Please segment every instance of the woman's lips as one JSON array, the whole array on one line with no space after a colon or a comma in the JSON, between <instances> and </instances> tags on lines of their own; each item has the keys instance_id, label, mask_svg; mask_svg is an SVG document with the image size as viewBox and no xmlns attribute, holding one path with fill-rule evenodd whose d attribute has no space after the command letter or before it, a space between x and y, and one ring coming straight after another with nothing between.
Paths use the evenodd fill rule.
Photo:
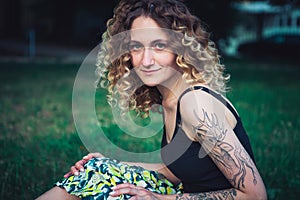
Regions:
<instances>
[{"instance_id":1,"label":"woman's lips","mask_svg":"<svg viewBox=\"0 0 300 200\"><path fill-rule=\"evenodd\" d=\"M159 69L140 69L140 71L148 75L150 75L157 72L161 70L161 68L157 68Z\"/></svg>"}]
</instances>

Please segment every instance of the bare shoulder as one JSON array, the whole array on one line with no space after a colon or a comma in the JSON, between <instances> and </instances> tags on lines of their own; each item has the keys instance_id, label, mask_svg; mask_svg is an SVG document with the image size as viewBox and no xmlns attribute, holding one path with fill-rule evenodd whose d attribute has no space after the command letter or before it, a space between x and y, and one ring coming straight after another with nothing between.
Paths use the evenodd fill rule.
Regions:
<instances>
[{"instance_id":1,"label":"bare shoulder","mask_svg":"<svg viewBox=\"0 0 300 200\"><path fill-rule=\"evenodd\" d=\"M220 122L225 122L229 124L232 129L236 126L237 121L234 115L231 110L229 110L226 104L230 104L230 106L235 110L233 111L237 113L232 105L229 100L213 91L214 94L200 90L193 90L183 95L180 101L180 111L182 119L182 123L183 127L187 133L190 133L192 128L198 124L199 124L199 120L208 120L212 123L218 123L215 121L217 117ZM220 98L215 98L217 94ZM219 101L221 97L222 101Z\"/></svg>"}]
</instances>

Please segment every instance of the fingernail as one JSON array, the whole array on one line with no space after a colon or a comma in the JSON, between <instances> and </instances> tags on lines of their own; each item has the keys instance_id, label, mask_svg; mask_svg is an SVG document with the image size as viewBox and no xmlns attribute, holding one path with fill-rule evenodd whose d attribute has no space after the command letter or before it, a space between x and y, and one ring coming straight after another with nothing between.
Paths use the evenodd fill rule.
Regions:
<instances>
[{"instance_id":1,"label":"fingernail","mask_svg":"<svg viewBox=\"0 0 300 200\"><path fill-rule=\"evenodd\" d=\"M113 190L118 189L116 188L118 187L114 186L110 188Z\"/></svg>"},{"instance_id":2,"label":"fingernail","mask_svg":"<svg viewBox=\"0 0 300 200\"><path fill-rule=\"evenodd\" d=\"M117 192L113 191L108 194L110 195L115 195L116 193Z\"/></svg>"},{"instance_id":3,"label":"fingernail","mask_svg":"<svg viewBox=\"0 0 300 200\"><path fill-rule=\"evenodd\" d=\"M83 172L84 172L84 168L80 168L80 171Z\"/></svg>"},{"instance_id":4,"label":"fingernail","mask_svg":"<svg viewBox=\"0 0 300 200\"><path fill-rule=\"evenodd\" d=\"M83 159L89 158L88 157L88 156L84 156Z\"/></svg>"},{"instance_id":5,"label":"fingernail","mask_svg":"<svg viewBox=\"0 0 300 200\"><path fill-rule=\"evenodd\" d=\"M74 175L77 176L80 174L76 171L75 173L74 171Z\"/></svg>"}]
</instances>

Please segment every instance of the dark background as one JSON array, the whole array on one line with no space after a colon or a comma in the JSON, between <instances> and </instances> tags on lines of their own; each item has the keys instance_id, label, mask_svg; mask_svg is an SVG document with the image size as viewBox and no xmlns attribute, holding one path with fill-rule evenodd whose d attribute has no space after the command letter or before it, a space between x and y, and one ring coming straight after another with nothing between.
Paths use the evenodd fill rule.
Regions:
<instances>
[{"instance_id":1,"label":"dark background","mask_svg":"<svg viewBox=\"0 0 300 200\"><path fill-rule=\"evenodd\" d=\"M101 40L101 35L105 29L106 20L113 16L113 8L117 5L117 0L104 1L100 0L0 0L0 41L11 41L23 44L28 43L30 30L34 32L36 44L47 44L77 48L81 48L90 49L96 46ZM235 24L240 21L237 11L232 8L231 4L234 2L244 2L236 0L185 0L191 11L205 22L207 30L211 32L211 36L214 41L224 38L227 38ZM289 5L295 7L299 7L299 0L273 0L269 3L276 5ZM1 55L23 55L24 51L19 53L15 50L8 50L1 46L0 51Z\"/></svg>"}]
</instances>

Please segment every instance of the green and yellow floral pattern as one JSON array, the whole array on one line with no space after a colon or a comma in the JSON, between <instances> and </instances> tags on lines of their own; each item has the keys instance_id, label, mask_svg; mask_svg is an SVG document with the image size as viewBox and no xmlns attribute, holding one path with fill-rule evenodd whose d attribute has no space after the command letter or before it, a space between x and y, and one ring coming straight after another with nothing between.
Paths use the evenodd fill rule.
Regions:
<instances>
[{"instance_id":1,"label":"green and yellow floral pattern","mask_svg":"<svg viewBox=\"0 0 300 200\"><path fill-rule=\"evenodd\" d=\"M68 193L75 195L83 199L88 200L113 200L118 199L122 200L129 199L131 195L122 195L117 198L109 196L109 193L112 192L111 186L112 187L118 184L125 183L129 183L141 186L153 192L161 194L174 194L183 193L183 189L182 184L175 186L161 174L157 172L144 169L144 168L136 166L132 166L125 164L119 162L119 161L107 158L94 158L84 165L85 171L80 173L78 176L71 176L56 183L56 185L60 187L65 188Z\"/></svg>"}]
</instances>

